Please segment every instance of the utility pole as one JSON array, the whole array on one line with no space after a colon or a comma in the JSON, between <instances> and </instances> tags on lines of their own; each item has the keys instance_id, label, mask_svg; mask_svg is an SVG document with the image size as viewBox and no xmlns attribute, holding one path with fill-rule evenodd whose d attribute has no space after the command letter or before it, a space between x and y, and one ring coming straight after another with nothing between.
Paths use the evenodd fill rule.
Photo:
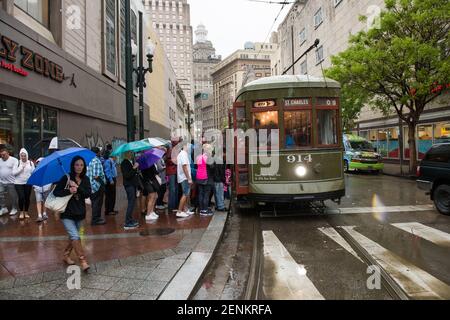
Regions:
<instances>
[{"instance_id":1,"label":"utility pole","mask_svg":"<svg viewBox=\"0 0 450 320\"><path fill-rule=\"evenodd\" d=\"M144 139L144 89L145 75L142 71L143 67L143 55L144 57L143 50L143 13L139 11L139 65L138 67L140 72L138 73L139 95L139 139L142 140Z\"/></svg>"}]
</instances>

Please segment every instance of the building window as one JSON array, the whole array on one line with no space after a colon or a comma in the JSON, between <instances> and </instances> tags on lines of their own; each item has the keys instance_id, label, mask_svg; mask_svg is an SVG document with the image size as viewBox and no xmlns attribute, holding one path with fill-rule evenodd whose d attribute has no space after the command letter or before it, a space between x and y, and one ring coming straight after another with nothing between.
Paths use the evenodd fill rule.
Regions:
<instances>
[{"instance_id":1,"label":"building window","mask_svg":"<svg viewBox=\"0 0 450 320\"><path fill-rule=\"evenodd\" d=\"M116 6L116 0L106 0L103 2L104 6L104 65L104 72L114 77L115 77L117 73L116 66L117 61L116 48L116 39L117 35L116 28L116 19L117 15Z\"/></svg>"},{"instance_id":2,"label":"building window","mask_svg":"<svg viewBox=\"0 0 450 320\"><path fill-rule=\"evenodd\" d=\"M315 28L319 27L320 25L321 23L322 25L323 19L322 12L322 8L319 8L319 9L314 16L314 24Z\"/></svg>"},{"instance_id":3,"label":"building window","mask_svg":"<svg viewBox=\"0 0 450 320\"><path fill-rule=\"evenodd\" d=\"M29 15L39 22L47 28L49 28L49 0L14 0L14 4Z\"/></svg>"},{"instance_id":4,"label":"building window","mask_svg":"<svg viewBox=\"0 0 450 320\"><path fill-rule=\"evenodd\" d=\"M317 64L321 63L324 59L323 46L320 46L316 51L316 62Z\"/></svg>"},{"instance_id":5,"label":"building window","mask_svg":"<svg viewBox=\"0 0 450 320\"><path fill-rule=\"evenodd\" d=\"M300 40L299 44L300 42L300 47L306 40L306 28L303 28L299 35Z\"/></svg>"},{"instance_id":6,"label":"building window","mask_svg":"<svg viewBox=\"0 0 450 320\"><path fill-rule=\"evenodd\" d=\"M301 73L302 75L306 75L308 73L307 68L307 60L306 60L302 62L300 68L301 66Z\"/></svg>"}]
</instances>

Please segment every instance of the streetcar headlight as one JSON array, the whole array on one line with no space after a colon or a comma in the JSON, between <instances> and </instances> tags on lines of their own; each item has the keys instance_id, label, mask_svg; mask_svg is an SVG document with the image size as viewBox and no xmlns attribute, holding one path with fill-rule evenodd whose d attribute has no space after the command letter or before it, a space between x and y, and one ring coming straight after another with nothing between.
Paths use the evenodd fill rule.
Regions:
<instances>
[{"instance_id":1,"label":"streetcar headlight","mask_svg":"<svg viewBox=\"0 0 450 320\"><path fill-rule=\"evenodd\" d=\"M298 166L295 170L296 174L300 177L304 177L307 173L307 172L306 168L302 166Z\"/></svg>"}]
</instances>

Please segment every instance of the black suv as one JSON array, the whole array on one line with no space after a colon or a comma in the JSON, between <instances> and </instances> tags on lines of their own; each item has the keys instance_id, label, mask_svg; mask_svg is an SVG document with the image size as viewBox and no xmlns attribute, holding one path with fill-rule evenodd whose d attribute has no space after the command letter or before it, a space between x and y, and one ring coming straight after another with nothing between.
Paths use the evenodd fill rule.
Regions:
<instances>
[{"instance_id":1,"label":"black suv","mask_svg":"<svg viewBox=\"0 0 450 320\"><path fill-rule=\"evenodd\" d=\"M417 183L419 188L426 191L430 196L439 212L446 215L450 215L450 143L436 144L428 151L417 170L417 174L418 178Z\"/></svg>"}]
</instances>

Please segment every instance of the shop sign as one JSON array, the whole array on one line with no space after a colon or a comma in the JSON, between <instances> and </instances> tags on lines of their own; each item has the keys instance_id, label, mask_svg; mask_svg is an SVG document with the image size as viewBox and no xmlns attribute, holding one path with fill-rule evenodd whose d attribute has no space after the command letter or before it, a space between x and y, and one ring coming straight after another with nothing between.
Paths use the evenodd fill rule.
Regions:
<instances>
[{"instance_id":1,"label":"shop sign","mask_svg":"<svg viewBox=\"0 0 450 320\"><path fill-rule=\"evenodd\" d=\"M36 73L60 83L64 81L64 73L62 67L39 54L21 45L5 36L1 36L0 47L0 67L20 75L23 76L28 76L29 73L24 69L32 70ZM17 67L13 64L18 60L19 51L21 56L20 61L22 68Z\"/></svg>"}]
</instances>

